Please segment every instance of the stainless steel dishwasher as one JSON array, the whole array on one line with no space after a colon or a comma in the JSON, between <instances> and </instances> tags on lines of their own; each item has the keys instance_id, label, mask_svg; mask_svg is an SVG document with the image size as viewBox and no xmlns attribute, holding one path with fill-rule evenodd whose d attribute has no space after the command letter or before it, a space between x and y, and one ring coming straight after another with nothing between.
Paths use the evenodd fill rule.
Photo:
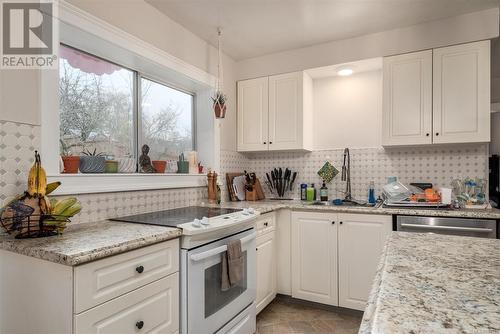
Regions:
<instances>
[{"instance_id":1,"label":"stainless steel dishwasher","mask_svg":"<svg viewBox=\"0 0 500 334\"><path fill-rule=\"evenodd\" d=\"M432 233L465 236L488 238L497 238L497 220L481 219L473 219L455 218L408 216L397 216L396 223L396 230L406 232Z\"/></svg>"}]
</instances>

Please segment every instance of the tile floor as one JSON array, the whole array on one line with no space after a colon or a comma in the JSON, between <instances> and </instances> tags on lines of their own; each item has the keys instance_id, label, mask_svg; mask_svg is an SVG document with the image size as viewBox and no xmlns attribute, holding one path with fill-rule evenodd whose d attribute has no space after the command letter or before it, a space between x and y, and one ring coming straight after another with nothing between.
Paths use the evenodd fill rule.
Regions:
<instances>
[{"instance_id":1,"label":"tile floor","mask_svg":"<svg viewBox=\"0 0 500 334\"><path fill-rule=\"evenodd\" d=\"M292 333L315 334L353 334L358 333L359 328L362 317L362 312L353 311L323 307L311 304L305 304L301 302L278 297L261 312L257 317L257 334L283 334Z\"/></svg>"}]
</instances>

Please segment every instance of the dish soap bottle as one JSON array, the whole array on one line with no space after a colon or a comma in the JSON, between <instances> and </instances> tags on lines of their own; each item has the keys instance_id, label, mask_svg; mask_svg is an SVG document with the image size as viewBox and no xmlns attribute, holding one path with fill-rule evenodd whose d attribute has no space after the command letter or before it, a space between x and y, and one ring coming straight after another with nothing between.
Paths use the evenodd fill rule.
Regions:
<instances>
[{"instance_id":1,"label":"dish soap bottle","mask_svg":"<svg viewBox=\"0 0 500 334\"><path fill-rule=\"evenodd\" d=\"M315 200L315 191L314 184L311 184L311 186L307 188L306 193L306 198L308 202L311 202Z\"/></svg>"},{"instance_id":2,"label":"dish soap bottle","mask_svg":"<svg viewBox=\"0 0 500 334\"><path fill-rule=\"evenodd\" d=\"M375 188L374 181L370 181L368 195L368 202L371 204L375 204L376 200L375 197Z\"/></svg>"},{"instance_id":3,"label":"dish soap bottle","mask_svg":"<svg viewBox=\"0 0 500 334\"><path fill-rule=\"evenodd\" d=\"M326 186L325 182L323 182L322 187L320 189L320 200L324 202L328 201L328 188Z\"/></svg>"}]
</instances>

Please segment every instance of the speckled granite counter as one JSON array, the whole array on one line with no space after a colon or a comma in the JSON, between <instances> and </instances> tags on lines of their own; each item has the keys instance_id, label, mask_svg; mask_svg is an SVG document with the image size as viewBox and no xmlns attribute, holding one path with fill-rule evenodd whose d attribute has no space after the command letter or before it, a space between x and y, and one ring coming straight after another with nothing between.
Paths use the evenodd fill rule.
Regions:
<instances>
[{"instance_id":1,"label":"speckled granite counter","mask_svg":"<svg viewBox=\"0 0 500 334\"><path fill-rule=\"evenodd\" d=\"M44 238L28 239L15 239L5 233L0 233L0 249L9 251L61 264L73 266L160 242L179 237L181 233L180 229L157 226L106 221L69 225L63 236L56 236Z\"/></svg>"},{"instance_id":2,"label":"speckled granite counter","mask_svg":"<svg viewBox=\"0 0 500 334\"><path fill-rule=\"evenodd\" d=\"M500 333L500 240L440 235L393 232L385 247L359 333Z\"/></svg>"},{"instance_id":3,"label":"speckled granite counter","mask_svg":"<svg viewBox=\"0 0 500 334\"><path fill-rule=\"evenodd\" d=\"M288 201L284 200L262 200L264 201L248 202L244 201L240 202L226 202L221 204L220 207L235 208L242 208L253 207L262 214L281 209L301 210L338 212L349 213L397 215L431 216L440 217L458 217L484 219L500 219L500 209L494 209L475 210L467 209L454 210L450 209L435 209L389 208L379 207L375 208L371 207L358 207L354 206L350 207L327 205L310 205L297 200ZM201 205L217 206L204 203Z\"/></svg>"}]
</instances>

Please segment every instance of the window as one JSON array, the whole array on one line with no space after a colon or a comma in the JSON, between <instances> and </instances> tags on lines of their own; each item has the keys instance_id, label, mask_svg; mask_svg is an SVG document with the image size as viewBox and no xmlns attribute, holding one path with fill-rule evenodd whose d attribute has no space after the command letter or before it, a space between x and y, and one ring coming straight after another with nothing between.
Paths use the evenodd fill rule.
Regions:
<instances>
[{"instance_id":1,"label":"window","mask_svg":"<svg viewBox=\"0 0 500 334\"><path fill-rule=\"evenodd\" d=\"M137 159L140 154L140 147L144 144L150 146L150 160L176 160L181 153L194 149L194 137L193 114L194 96L190 94L149 79L137 72L65 45L60 45L59 99L60 105L60 148L63 154L79 155L84 151L100 153L111 160L128 157Z\"/></svg>"}]
</instances>

